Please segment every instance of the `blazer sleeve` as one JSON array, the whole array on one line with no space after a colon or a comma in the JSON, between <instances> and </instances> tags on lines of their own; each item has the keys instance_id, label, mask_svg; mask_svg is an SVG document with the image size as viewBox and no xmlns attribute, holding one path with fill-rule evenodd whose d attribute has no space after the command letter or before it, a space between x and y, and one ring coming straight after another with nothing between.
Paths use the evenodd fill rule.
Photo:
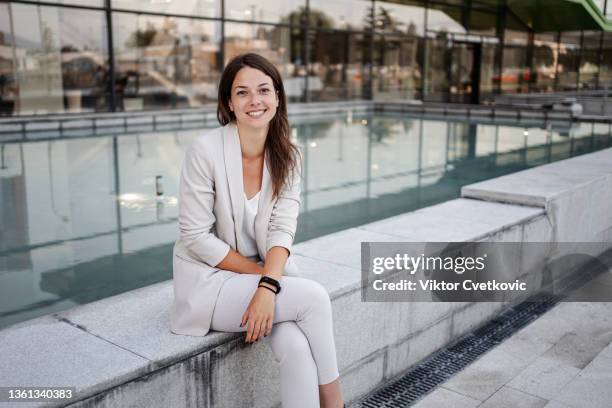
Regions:
<instances>
[{"instance_id":1,"label":"blazer sleeve","mask_svg":"<svg viewBox=\"0 0 612 408\"><path fill-rule=\"evenodd\" d=\"M186 152L182 167L179 185L179 214L178 219L180 236L191 255L213 267L219 264L229 252L230 246L225 242L217 237L212 231L216 219L213 211L215 198L214 174L212 162L208 159L205 148L196 140Z\"/></svg>"},{"instance_id":2,"label":"blazer sleeve","mask_svg":"<svg viewBox=\"0 0 612 408\"><path fill-rule=\"evenodd\" d=\"M269 223L266 247L266 253L274 246L285 247L291 254L291 249L295 235L297 226L297 220L299 213L301 185L302 165L301 154L298 154L296 167L291 174L289 179L285 186L281 191L273 207Z\"/></svg>"}]
</instances>

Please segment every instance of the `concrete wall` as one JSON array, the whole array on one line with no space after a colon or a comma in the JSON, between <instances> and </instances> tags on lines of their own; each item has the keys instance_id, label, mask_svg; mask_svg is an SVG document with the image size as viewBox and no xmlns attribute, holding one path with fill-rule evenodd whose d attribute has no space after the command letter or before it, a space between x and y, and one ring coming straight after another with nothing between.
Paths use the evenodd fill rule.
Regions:
<instances>
[{"instance_id":1,"label":"concrete wall","mask_svg":"<svg viewBox=\"0 0 612 408\"><path fill-rule=\"evenodd\" d=\"M547 256L554 255L557 241L591 241L612 242L612 212L608 210L612 197L612 148L464 187L461 198L370 224L336 233L296 245L293 251L304 275L323 284L332 297L335 333L342 387L347 401L352 401L400 374L418 361L496 315L506 307L505 303L362 303L360 291L360 241L403 241L424 242L443 241L550 242L549 254L533 253L527 245L521 246L516 270L517 276L529 276ZM168 329L168 312L172 294L171 282L167 281L52 315L18 324L0 332L0 384L18 386L77 386L77 401L71 406L194 407L280 406L278 366L266 344L244 345L242 334L212 333L202 338L172 335Z\"/></svg>"}]
</instances>

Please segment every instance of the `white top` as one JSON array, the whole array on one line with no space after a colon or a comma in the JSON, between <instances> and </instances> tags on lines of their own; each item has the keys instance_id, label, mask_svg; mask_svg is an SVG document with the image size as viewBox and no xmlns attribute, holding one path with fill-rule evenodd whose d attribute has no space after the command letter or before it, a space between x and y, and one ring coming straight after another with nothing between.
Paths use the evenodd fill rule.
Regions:
<instances>
[{"instance_id":1,"label":"white top","mask_svg":"<svg viewBox=\"0 0 612 408\"><path fill-rule=\"evenodd\" d=\"M250 199L247 198L246 194L244 194L245 202L242 230L244 239L244 252L242 255L246 257L254 256L258 255L258 253L255 236L255 218L258 209L260 190Z\"/></svg>"}]
</instances>

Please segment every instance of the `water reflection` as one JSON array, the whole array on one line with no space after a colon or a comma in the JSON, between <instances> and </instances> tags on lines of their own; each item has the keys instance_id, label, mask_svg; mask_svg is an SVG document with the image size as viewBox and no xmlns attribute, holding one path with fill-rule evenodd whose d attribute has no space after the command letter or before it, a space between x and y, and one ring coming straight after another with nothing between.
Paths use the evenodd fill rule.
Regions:
<instances>
[{"instance_id":1,"label":"water reflection","mask_svg":"<svg viewBox=\"0 0 612 408\"><path fill-rule=\"evenodd\" d=\"M0 193L3 197L0 215L0 327L6 325L171 278L171 249L177 234L177 202L180 165L185 148L204 130L198 129L147 131L134 134L4 143L0 145ZM600 149L612 145L610 125L578 123L572 127L515 127L491 123L450 122L416 117L347 113L328 119L305 117L292 119L292 137L303 146L305 173L297 242L458 197L462 185Z\"/></svg>"}]
</instances>

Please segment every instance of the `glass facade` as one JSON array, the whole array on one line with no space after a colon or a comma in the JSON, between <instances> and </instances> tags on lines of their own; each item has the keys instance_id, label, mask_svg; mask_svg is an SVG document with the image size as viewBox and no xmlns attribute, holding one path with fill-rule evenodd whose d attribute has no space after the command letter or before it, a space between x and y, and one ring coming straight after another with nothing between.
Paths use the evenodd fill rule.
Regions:
<instances>
[{"instance_id":1,"label":"glass facade","mask_svg":"<svg viewBox=\"0 0 612 408\"><path fill-rule=\"evenodd\" d=\"M103 66L108 58L106 35L107 28L103 11L38 5L5 3L0 5L0 78L1 111L5 114L43 114L92 111L96 108L100 84L105 80L99 76L98 67Z\"/></svg>"},{"instance_id":2,"label":"glass facade","mask_svg":"<svg viewBox=\"0 0 612 408\"><path fill-rule=\"evenodd\" d=\"M216 100L217 85L220 74L220 24L215 21L130 13L114 13L113 24L115 92L115 103L118 110L139 110L144 109L197 107Z\"/></svg>"},{"instance_id":3,"label":"glass facade","mask_svg":"<svg viewBox=\"0 0 612 408\"><path fill-rule=\"evenodd\" d=\"M412 99L438 102L487 103L500 94L598 89L612 86L612 34L593 31L534 32L501 2L440 0L265 0L256 4L246 0L141 1L137 0L59 0L39 3L35 1L10 1L0 3L0 115L8 116L194 108L216 103L217 85L222 69L232 56L248 51L260 53L270 59L281 71L290 101L325 101L355 99ZM612 14L612 2L596 2L603 14Z\"/></svg>"}]
</instances>

